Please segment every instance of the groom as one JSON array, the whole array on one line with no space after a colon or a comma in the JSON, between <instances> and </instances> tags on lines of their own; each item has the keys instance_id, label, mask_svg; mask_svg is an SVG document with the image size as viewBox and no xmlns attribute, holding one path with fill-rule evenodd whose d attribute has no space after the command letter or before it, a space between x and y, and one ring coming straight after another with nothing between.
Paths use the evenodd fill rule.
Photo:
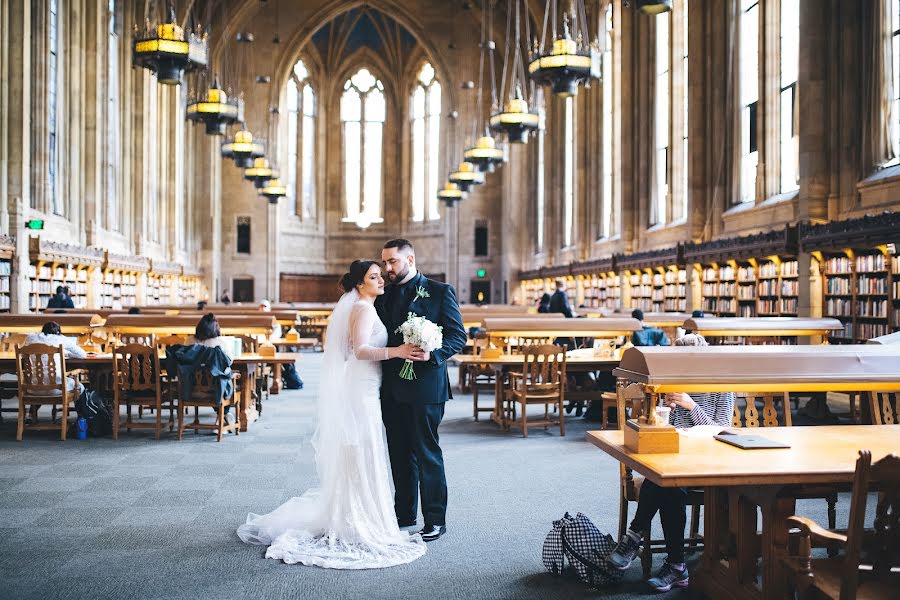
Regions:
<instances>
[{"instance_id":1,"label":"groom","mask_svg":"<svg viewBox=\"0 0 900 600\"><path fill-rule=\"evenodd\" d=\"M446 360L463 350L467 340L454 290L449 285L431 280L418 273L413 245L408 240L398 239L385 243L382 256L385 273L391 284L374 305L389 334L388 346L403 345L403 336L395 332L411 312L443 327L443 346L431 353L420 351L414 354L415 380L406 380L399 376L404 359L394 359L384 363L381 394L382 410L395 488L395 512L401 529L416 526L418 496L421 489L424 524L421 534L424 542L436 540L446 532L447 487L442 453L439 443L438 429L444 413L444 404L451 396Z\"/></svg>"}]
</instances>

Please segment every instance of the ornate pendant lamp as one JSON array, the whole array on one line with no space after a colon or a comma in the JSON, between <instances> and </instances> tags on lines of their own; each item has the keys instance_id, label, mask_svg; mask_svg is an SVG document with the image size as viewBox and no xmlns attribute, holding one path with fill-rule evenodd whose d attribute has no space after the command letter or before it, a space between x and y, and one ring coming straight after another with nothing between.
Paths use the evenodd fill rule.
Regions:
<instances>
[{"instance_id":1,"label":"ornate pendant lamp","mask_svg":"<svg viewBox=\"0 0 900 600\"><path fill-rule=\"evenodd\" d=\"M473 121L473 138L477 138L474 145L467 148L464 152L463 157L464 161L473 164L480 171L484 173L493 173L497 166L503 163L505 155L503 149L497 147L497 143L487 128L484 121L483 100L484 86L484 66L486 55L488 60L492 104L497 105L497 97L496 81L493 55L495 48L495 43L490 39L492 34L493 10L493 4L487 0L482 0L482 36L480 47L479 77L475 108L476 117Z\"/></svg>"},{"instance_id":2,"label":"ornate pendant lamp","mask_svg":"<svg viewBox=\"0 0 900 600\"><path fill-rule=\"evenodd\" d=\"M457 184L448 181L442 189L437 192L437 196L440 201L444 202L447 206L451 206L462 200L466 197L466 193L459 188Z\"/></svg>"},{"instance_id":3,"label":"ornate pendant lamp","mask_svg":"<svg viewBox=\"0 0 900 600\"><path fill-rule=\"evenodd\" d=\"M158 82L167 85L180 85L185 72L195 70L206 66L208 58L208 45L206 36L191 32L186 36L184 30L177 23L174 8L169 4L167 22L153 26L147 21L143 30L139 30L135 26L133 46L133 64L148 69L156 74Z\"/></svg>"},{"instance_id":4,"label":"ornate pendant lamp","mask_svg":"<svg viewBox=\"0 0 900 600\"><path fill-rule=\"evenodd\" d=\"M496 133L504 134L510 143L527 143L530 132L539 129L540 117L537 112L532 112L529 107L529 96L534 97L533 83L526 79L522 52L521 29L522 12L525 12L525 37L529 37L529 19L523 7L524 0L512 0L507 18L507 32L510 32L514 15L514 35L507 35L500 95L504 103L502 110L496 102L490 120L490 130ZM530 94L526 95L530 86Z\"/></svg>"},{"instance_id":5,"label":"ornate pendant lamp","mask_svg":"<svg viewBox=\"0 0 900 600\"><path fill-rule=\"evenodd\" d=\"M265 186L260 189L260 195L261 195L267 198L270 204L276 204L280 198L287 196L287 189L279 179L272 179L267 182Z\"/></svg>"},{"instance_id":6,"label":"ornate pendant lamp","mask_svg":"<svg viewBox=\"0 0 900 600\"><path fill-rule=\"evenodd\" d=\"M551 87L553 94L562 97L576 96L580 84L588 85L591 79L599 79L601 75L601 56L598 39L588 42L587 20L585 14L584 0L573 0L571 22L574 38L570 32L570 16L568 12L563 13L562 34L557 36L557 16L556 12L557 0L547 0L544 24L540 45L534 48L528 68L530 78L539 84ZM548 20L552 20L552 44L547 45L547 28Z\"/></svg>"},{"instance_id":7,"label":"ornate pendant lamp","mask_svg":"<svg viewBox=\"0 0 900 600\"><path fill-rule=\"evenodd\" d=\"M504 152L502 148L497 148L495 139L489 134L478 139L475 145L464 152L464 160L469 163L473 164L482 172L490 173L494 172L497 166L503 163L504 159Z\"/></svg>"},{"instance_id":8,"label":"ornate pendant lamp","mask_svg":"<svg viewBox=\"0 0 900 600\"><path fill-rule=\"evenodd\" d=\"M242 168L251 168L255 159L263 156L265 152L262 144L254 141L252 133L245 129L235 132L233 140L222 143L221 153L223 157L233 159L237 167Z\"/></svg>"},{"instance_id":9,"label":"ornate pendant lamp","mask_svg":"<svg viewBox=\"0 0 900 600\"><path fill-rule=\"evenodd\" d=\"M660 14L664 12L671 11L673 8L673 4L672 0L636 0L636 8L644 14L653 15Z\"/></svg>"},{"instance_id":10,"label":"ornate pendant lamp","mask_svg":"<svg viewBox=\"0 0 900 600\"><path fill-rule=\"evenodd\" d=\"M233 122L243 121L243 102L239 99L230 99L221 87L217 77L211 87L207 90L205 98L195 100L187 105L186 116L188 120L205 123L207 135L225 135L227 126Z\"/></svg>"},{"instance_id":11,"label":"ornate pendant lamp","mask_svg":"<svg viewBox=\"0 0 900 600\"><path fill-rule=\"evenodd\" d=\"M466 162L461 162L456 172L451 173L448 178L450 183L456 184L461 191L465 192L469 192L474 186L483 184L485 180L484 174L478 171L472 163Z\"/></svg>"},{"instance_id":12,"label":"ornate pendant lamp","mask_svg":"<svg viewBox=\"0 0 900 600\"><path fill-rule=\"evenodd\" d=\"M244 170L243 176L247 180L253 182L256 188L261 189L266 187L270 180L277 180L279 177L279 172L272 168L267 158L262 157L254 159L252 166Z\"/></svg>"}]
</instances>

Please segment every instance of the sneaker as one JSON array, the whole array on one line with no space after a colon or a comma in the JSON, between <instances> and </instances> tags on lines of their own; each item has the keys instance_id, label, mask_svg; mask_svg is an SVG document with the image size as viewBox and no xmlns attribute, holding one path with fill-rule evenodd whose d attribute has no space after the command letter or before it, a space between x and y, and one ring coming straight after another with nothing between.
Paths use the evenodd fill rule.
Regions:
<instances>
[{"instance_id":1,"label":"sneaker","mask_svg":"<svg viewBox=\"0 0 900 600\"><path fill-rule=\"evenodd\" d=\"M636 558L640 555L642 548L639 540L626 532L611 554L607 558L607 563L619 570L626 570Z\"/></svg>"},{"instance_id":2,"label":"sneaker","mask_svg":"<svg viewBox=\"0 0 900 600\"><path fill-rule=\"evenodd\" d=\"M665 562L655 576L647 581L649 586L658 592L667 592L671 590L673 586L683 588L689 586L689 576L687 566L683 565L680 569L675 565Z\"/></svg>"}]
</instances>

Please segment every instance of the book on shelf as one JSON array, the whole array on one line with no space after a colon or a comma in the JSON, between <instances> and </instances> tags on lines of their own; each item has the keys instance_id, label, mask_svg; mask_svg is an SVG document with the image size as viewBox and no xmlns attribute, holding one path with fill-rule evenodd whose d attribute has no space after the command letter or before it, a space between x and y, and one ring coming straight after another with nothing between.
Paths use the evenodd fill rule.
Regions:
<instances>
[{"instance_id":1,"label":"book on shelf","mask_svg":"<svg viewBox=\"0 0 900 600\"><path fill-rule=\"evenodd\" d=\"M780 271L781 277L797 277L799 272L798 267L798 261L794 260L786 261L781 263Z\"/></svg>"},{"instance_id":2,"label":"book on shelf","mask_svg":"<svg viewBox=\"0 0 900 600\"><path fill-rule=\"evenodd\" d=\"M868 254L858 255L856 258L856 269L857 273L872 272L880 272L885 271L885 258L884 254L879 253L877 254Z\"/></svg>"}]
</instances>

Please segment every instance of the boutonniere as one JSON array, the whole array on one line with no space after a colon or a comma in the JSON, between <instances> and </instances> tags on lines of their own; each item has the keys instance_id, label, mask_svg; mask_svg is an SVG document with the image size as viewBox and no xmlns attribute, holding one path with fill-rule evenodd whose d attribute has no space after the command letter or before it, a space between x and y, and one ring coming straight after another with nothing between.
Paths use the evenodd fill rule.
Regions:
<instances>
[{"instance_id":1,"label":"boutonniere","mask_svg":"<svg viewBox=\"0 0 900 600\"><path fill-rule=\"evenodd\" d=\"M418 286L415 295L416 295L416 299L425 298L429 298L430 296L429 292L423 287L425 286Z\"/></svg>"}]
</instances>

